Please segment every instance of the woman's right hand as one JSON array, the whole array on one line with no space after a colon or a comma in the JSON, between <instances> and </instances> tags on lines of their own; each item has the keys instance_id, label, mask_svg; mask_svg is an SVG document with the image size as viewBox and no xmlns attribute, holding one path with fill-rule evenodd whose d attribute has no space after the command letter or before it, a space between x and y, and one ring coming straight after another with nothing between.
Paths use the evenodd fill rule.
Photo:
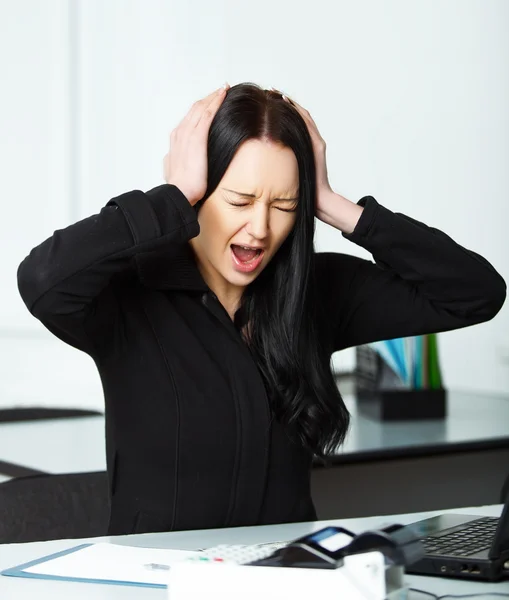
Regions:
<instances>
[{"instance_id":1,"label":"woman's right hand","mask_svg":"<svg viewBox=\"0 0 509 600\"><path fill-rule=\"evenodd\" d=\"M225 85L200 101L195 102L187 114L181 122L170 134L170 149L164 157L163 164L164 179L167 183L177 186L193 206L205 195L207 187L207 146L209 129L214 116L224 100L229 84Z\"/></svg>"}]
</instances>

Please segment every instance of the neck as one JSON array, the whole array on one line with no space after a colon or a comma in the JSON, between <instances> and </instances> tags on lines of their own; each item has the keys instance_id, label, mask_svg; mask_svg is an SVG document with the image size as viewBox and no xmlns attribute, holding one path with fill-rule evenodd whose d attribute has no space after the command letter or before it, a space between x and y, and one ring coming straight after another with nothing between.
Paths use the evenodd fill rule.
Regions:
<instances>
[{"instance_id":1,"label":"neck","mask_svg":"<svg viewBox=\"0 0 509 600\"><path fill-rule=\"evenodd\" d=\"M233 320L236 311L240 305L243 293L245 288L234 286L224 279L212 266L210 262L207 258L202 256L201 250L193 237L189 242L192 248L197 267L203 279L207 285L216 296Z\"/></svg>"}]
</instances>

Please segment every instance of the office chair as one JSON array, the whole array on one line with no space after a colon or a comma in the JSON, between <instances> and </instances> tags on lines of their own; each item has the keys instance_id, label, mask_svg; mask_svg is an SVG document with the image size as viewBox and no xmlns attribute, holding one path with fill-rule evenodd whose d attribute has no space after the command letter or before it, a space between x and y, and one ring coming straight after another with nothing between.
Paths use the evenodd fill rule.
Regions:
<instances>
[{"instance_id":1,"label":"office chair","mask_svg":"<svg viewBox=\"0 0 509 600\"><path fill-rule=\"evenodd\" d=\"M109 503L107 473L103 471L99 472L47 475L34 475L18 478L0 483L0 543L12 543L88 537L93 537L107 534L109 515Z\"/></svg>"}]
</instances>

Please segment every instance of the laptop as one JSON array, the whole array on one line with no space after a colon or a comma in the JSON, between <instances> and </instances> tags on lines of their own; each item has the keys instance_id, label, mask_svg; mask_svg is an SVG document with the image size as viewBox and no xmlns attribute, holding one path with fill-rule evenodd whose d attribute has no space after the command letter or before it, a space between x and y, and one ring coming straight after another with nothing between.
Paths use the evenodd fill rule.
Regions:
<instances>
[{"instance_id":1,"label":"laptop","mask_svg":"<svg viewBox=\"0 0 509 600\"><path fill-rule=\"evenodd\" d=\"M455 514L444 514L407 525L422 539L426 551L425 557L406 567L407 574L432 575L487 581L497 581L509 577L509 499L508 499L499 518L482 516Z\"/></svg>"}]
</instances>

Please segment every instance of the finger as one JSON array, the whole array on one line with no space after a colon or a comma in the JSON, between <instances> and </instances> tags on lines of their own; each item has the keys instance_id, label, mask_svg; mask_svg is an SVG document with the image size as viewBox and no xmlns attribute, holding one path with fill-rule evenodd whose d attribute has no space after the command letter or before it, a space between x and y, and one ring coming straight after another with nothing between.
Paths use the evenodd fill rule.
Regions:
<instances>
[{"instance_id":1,"label":"finger","mask_svg":"<svg viewBox=\"0 0 509 600\"><path fill-rule=\"evenodd\" d=\"M226 95L226 89L221 88L216 96L212 99L210 103L202 112L199 119L196 124L196 126L204 125L208 127L217 112L223 101Z\"/></svg>"},{"instance_id":2,"label":"finger","mask_svg":"<svg viewBox=\"0 0 509 600\"><path fill-rule=\"evenodd\" d=\"M290 102L297 110L304 120L308 128L308 130L312 139L313 143L317 143L323 145L325 148L325 142L322 137L314 120L311 116L308 110L305 109L294 100L290 100Z\"/></svg>"},{"instance_id":3,"label":"finger","mask_svg":"<svg viewBox=\"0 0 509 600\"><path fill-rule=\"evenodd\" d=\"M210 94L194 103L189 111L182 121L183 124L191 123L193 127L199 119L199 116L204 107L208 106L213 98L218 94L218 88Z\"/></svg>"},{"instance_id":4,"label":"finger","mask_svg":"<svg viewBox=\"0 0 509 600\"><path fill-rule=\"evenodd\" d=\"M195 128L200 121L203 115L206 111L214 110L214 114L220 104L224 98L226 90L230 87L228 83L226 84L199 102L196 110L192 115L189 120L191 126Z\"/></svg>"},{"instance_id":5,"label":"finger","mask_svg":"<svg viewBox=\"0 0 509 600\"><path fill-rule=\"evenodd\" d=\"M317 126L309 111L305 109L299 104L294 100L288 99L292 105L296 108L299 113L310 127L310 128L314 130L319 137L320 137Z\"/></svg>"},{"instance_id":6,"label":"finger","mask_svg":"<svg viewBox=\"0 0 509 600\"><path fill-rule=\"evenodd\" d=\"M309 126L314 126L316 129L316 125L311 117L310 113L294 100L283 94L283 99L294 107Z\"/></svg>"},{"instance_id":7,"label":"finger","mask_svg":"<svg viewBox=\"0 0 509 600\"><path fill-rule=\"evenodd\" d=\"M196 114L195 127L199 125L206 124L210 125L211 122L222 103L230 86L226 83L224 87L217 89L217 93L213 94L208 105L204 106L201 112Z\"/></svg>"},{"instance_id":8,"label":"finger","mask_svg":"<svg viewBox=\"0 0 509 600\"><path fill-rule=\"evenodd\" d=\"M289 98L288 96L284 96L287 102L288 102L293 105L304 118L309 119L311 118L309 112L294 100Z\"/></svg>"},{"instance_id":9,"label":"finger","mask_svg":"<svg viewBox=\"0 0 509 600\"><path fill-rule=\"evenodd\" d=\"M183 124L187 124L191 121L195 120L196 115L204 105L204 102L208 101L213 95L217 93L217 90L216 90L204 98L194 102L190 109L182 121Z\"/></svg>"}]
</instances>

